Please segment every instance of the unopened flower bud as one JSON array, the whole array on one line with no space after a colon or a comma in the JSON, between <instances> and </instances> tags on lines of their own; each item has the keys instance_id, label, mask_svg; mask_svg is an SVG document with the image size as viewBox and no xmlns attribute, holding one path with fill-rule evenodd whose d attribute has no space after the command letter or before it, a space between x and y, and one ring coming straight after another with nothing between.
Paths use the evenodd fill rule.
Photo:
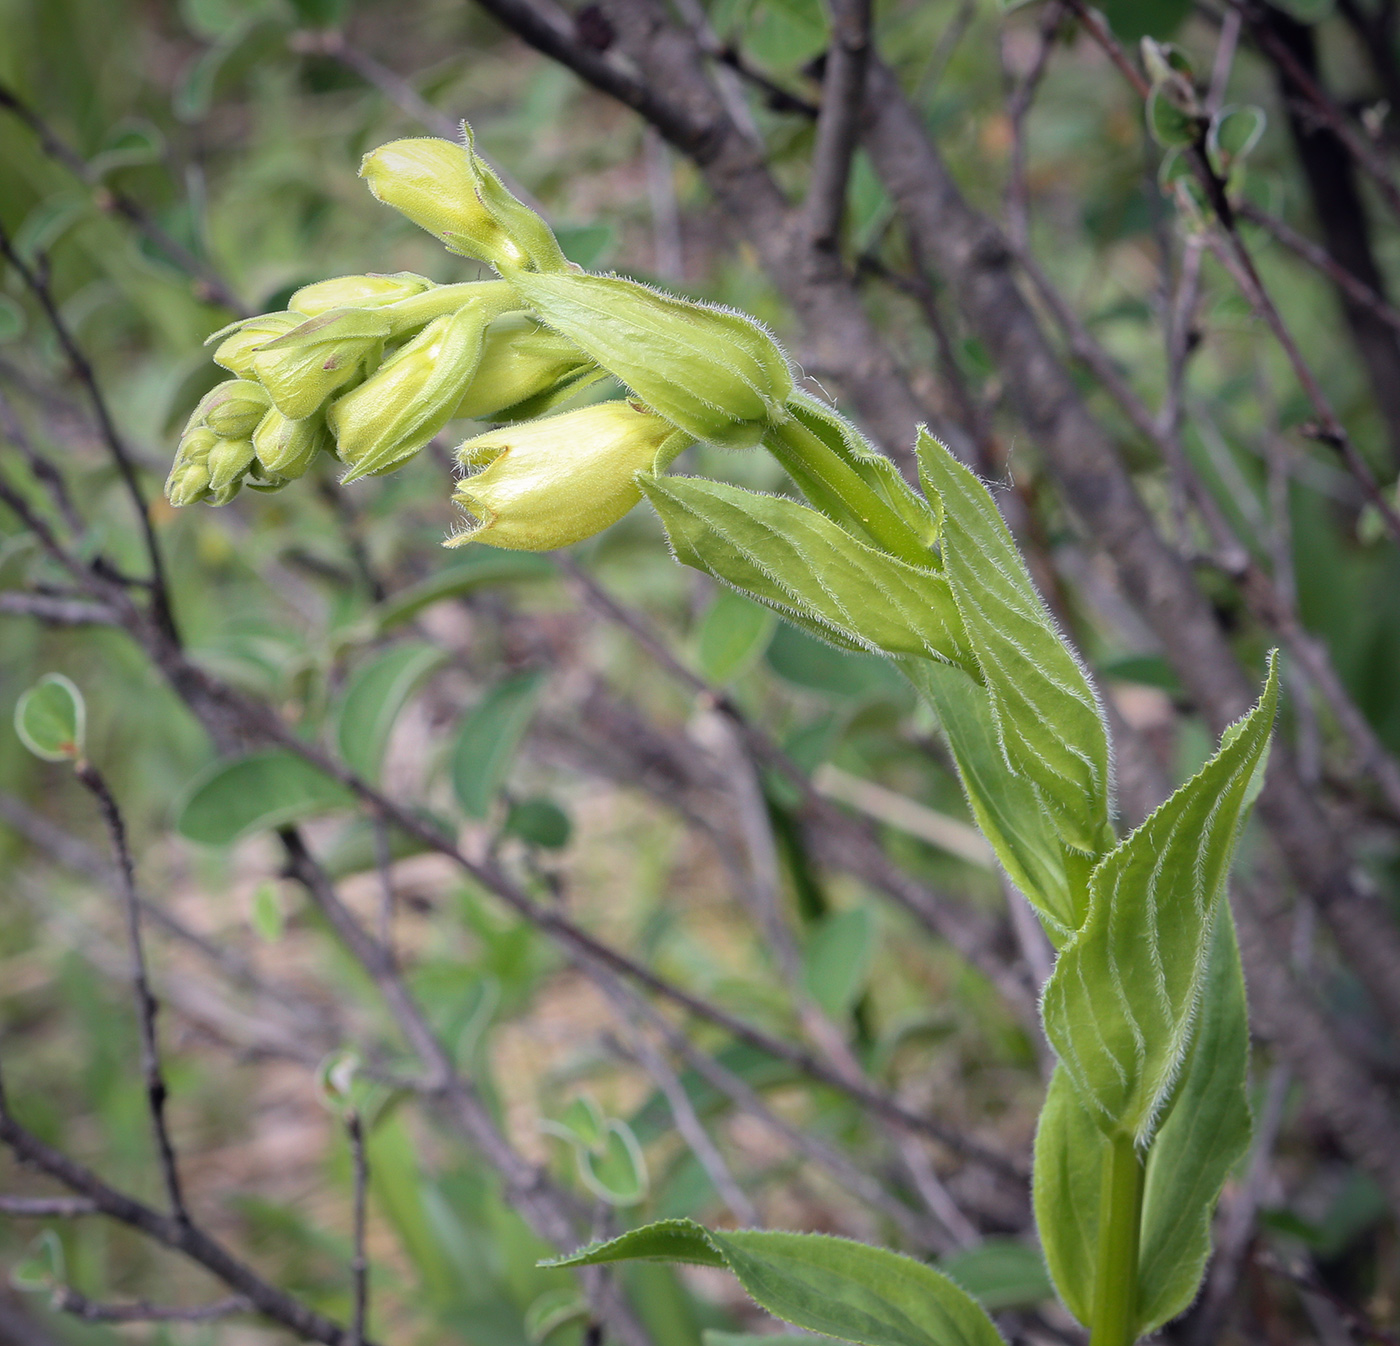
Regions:
<instances>
[{"instance_id":1,"label":"unopened flower bud","mask_svg":"<svg viewBox=\"0 0 1400 1346\"><path fill-rule=\"evenodd\" d=\"M572 342L542 326L528 314L514 312L496 320L486 331L475 375L455 413L455 417L482 420L502 419L517 420L544 413L558 394L576 391L588 380L587 376L602 377L602 371Z\"/></svg>"},{"instance_id":2,"label":"unopened flower bud","mask_svg":"<svg viewBox=\"0 0 1400 1346\"><path fill-rule=\"evenodd\" d=\"M336 308L378 307L411 297L433 288L433 281L408 271L392 274L349 275L316 282L303 287L293 294L288 304L288 309L307 316L315 316Z\"/></svg>"},{"instance_id":3,"label":"unopened flower bud","mask_svg":"<svg viewBox=\"0 0 1400 1346\"><path fill-rule=\"evenodd\" d=\"M474 519L475 527L448 540L449 547L477 540L505 549L543 551L566 546L596 534L617 521L641 500L635 474L661 469L692 440L664 418L616 400L544 419L490 431L461 445L457 456L464 467L485 469L463 479L453 497Z\"/></svg>"},{"instance_id":4,"label":"unopened flower bud","mask_svg":"<svg viewBox=\"0 0 1400 1346\"><path fill-rule=\"evenodd\" d=\"M196 427L186 431L180 442L176 457L165 485L165 493L171 504L178 507L195 503L207 497L210 491L209 455L214 446L222 441L214 432L202 427Z\"/></svg>"},{"instance_id":5,"label":"unopened flower bud","mask_svg":"<svg viewBox=\"0 0 1400 1346\"><path fill-rule=\"evenodd\" d=\"M231 439L247 439L270 408L270 399L266 389L254 382L238 379L223 382L210 391L200 402L191 416L186 430L202 425L221 437Z\"/></svg>"},{"instance_id":6,"label":"unopened flower bud","mask_svg":"<svg viewBox=\"0 0 1400 1346\"><path fill-rule=\"evenodd\" d=\"M473 375L481 349L483 330L493 315L475 304L430 322L419 335L393 354L368 380L332 403L326 417L337 442L339 455L352 468L342 479L344 483L389 471L420 451L454 414Z\"/></svg>"},{"instance_id":7,"label":"unopened flower bud","mask_svg":"<svg viewBox=\"0 0 1400 1346\"><path fill-rule=\"evenodd\" d=\"M205 341L206 345L219 341L213 357L215 362L241 378L251 379L255 377L252 360L254 352L264 344L292 330L305 321L305 317L299 313L278 312L261 315L232 324L215 333Z\"/></svg>"},{"instance_id":8,"label":"unopened flower bud","mask_svg":"<svg viewBox=\"0 0 1400 1346\"><path fill-rule=\"evenodd\" d=\"M251 437L258 462L269 476L280 478L282 482L301 477L309 468L322 448L333 449L333 443L324 418L318 415L300 420L289 419L274 407L269 409Z\"/></svg>"},{"instance_id":9,"label":"unopened flower bud","mask_svg":"<svg viewBox=\"0 0 1400 1346\"><path fill-rule=\"evenodd\" d=\"M569 266L553 234L543 220L510 193L493 171L474 152L470 130L464 125L465 146L433 138L397 140L366 154L359 171L374 195L438 238L452 251L487 262L493 266L556 271Z\"/></svg>"},{"instance_id":10,"label":"unopened flower bud","mask_svg":"<svg viewBox=\"0 0 1400 1346\"><path fill-rule=\"evenodd\" d=\"M629 279L573 273L539 274L508 271L506 277L525 301L549 326L572 341L648 405L695 438L733 448L753 447L771 424L788 419L784 405L793 390L792 373L782 349L760 325L744 315L659 293Z\"/></svg>"},{"instance_id":11,"label":"unopened flower bud","mask_svg":"<svg viewBox=\"0 0 1400 1346\"><path fill-rule=\"evenodd\" d=\"M329 395L360 376L366 365L378 360L384 337L389 334L390 324L378 310L343 308L329 310L306 320L288 332L259 347L252 355L253 372L267 389L279 411L291 419L303 419L315 413Z\"/></svg>"},{"instance_id":12,"label":"unopened flower bud","mask_svg":"<svg viewBox=\"0 0 1400 1346\"><path fill-rule=\"evenodd\" d=\"M216 495L240 481L254 460L254 449L251 439L234 439L220 438L211 448L208 455L209 487Z\"/></svg>"}]
</instances>

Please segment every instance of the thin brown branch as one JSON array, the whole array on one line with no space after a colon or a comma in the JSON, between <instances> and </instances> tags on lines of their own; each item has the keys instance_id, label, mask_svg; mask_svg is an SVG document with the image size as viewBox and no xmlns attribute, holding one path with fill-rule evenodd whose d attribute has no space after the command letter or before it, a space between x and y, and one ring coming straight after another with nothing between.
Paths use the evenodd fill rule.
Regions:
<instances>
[{"instance_id":1,"label":"thin brown branch","mask_svg":"<svg viewBox=\"0 0 1400 1346\"><path fill-rule=\"evenodd\" d=\"M1383 158L1367 141L1344 112L1299 60L1273 27L1266 7L1253 0L1229 0L1229 4L1245 18L1256 41L1307 101L1310 111L1327 126L1355 160L1372 179L1379 193L1394 214L1400 218L1400 190Z\"/></svg>"},{"instance_id":2,"label":"thin brown branch","mask_svg":"<svg viewBox=\"0 0 1400 1346\"><path fill-rule=\"evenodd\" d=\"M569 1250L577 1244L577 1203L554 1184L547 1174L518 1153L500 1129L476 1086L461 1073L405 984L391 955L355 918L341 900L334 885L293 827L279 831L287 859L287 873L301 884L347 950L370 977L403 1035L429 1072L427 1089L441 1098L463 1131L501 1178L508 1198L539 1236L560 1249ZM583 1277L596 1311L626 1346L651 1346L646 1333L609 1278L592 1273ZM456 849L425 827L424 835L434 837L434 849L456 855ZM410 815L390 807L389 817L400 827Z\"/></svg>"},{"instance_id":3,"label":"thin brown branch","mask_svg":"<svg viewBox=\"0 0 1400 1346\"><path fill-rule=\"evenodd\" d=\"M1369 465L1356 447L1259 276L1252 259L1236 227L1223 221L1225 241L1214 234L1208 235L1208 244L1216 257L1232 276L1256 312L1263 320L1287 358L1305 394L1317 414L1317 422L1303 431L1338 454L1396 540L1400 544L1400 514L1382 489Z\"/></svg>"},{"instance_id":4,"label":"thin brown branch","mask_svg":"<svg viewBox=\"0 0 1400 1346\"><path fill-rule=\"evenodd\" d=\"M858 142L858 126L870 49L871 0L828 0L833 38L826 54L822 97L806 199L804 203L805 225L810 245L821 251L838 253L851 164Z\"/></svg>"},{"instance_id":5,"label":"thin brown branch","mask_svg":"<svg viewBox=\"0 0 1400 1346\"><path fill-rule=\"evenodd\" d=\"M199 298L221 305L240 317L248 316L248 311L215 269L171 236L138 204L128 196L105 186L86 161L54 132L44 119L7 86L0 85L0 107L8 111L34 132L44 153L62 164L79 179L94 189L96 204L125 218L174 264L199 283Z\"/></svg>"},{"instance_id":6,"label":"thin brown branch","mask_svg":"<svg viewBox=\"0 0 1400 1346\"><path fill-rule=\"evenodd\" d=\"M744 1227L760 1228L762 1223L755 1206L734 1176L719 1149L704 1127L681 1080L664 1056L631 1021L624 1017L619 1024L627 1043L617 1043L617 1050L636 1062L646 1072L666 1101L677 1129L735 1219Z\"/></svg>"},{"instance_id":7,"label":"thin brown branch","mask_svg":"<svg viewBox=\"0 0 1400 1346\"><path fill-rule=\"evenodd\" d=\"M92 1200L80 1197L35 1197L0 1195L0 1213L14 1218L33 1219L74 1218L99 1214L99 1208Z\"/></svg>"},{"instance_id":8,"label":"thin brown branch","mask_svg":"<svg viewBox=\"0 0 1400 1346\"><path fill-rule=\"evenodd\" d=\"M30 266L18 255L7 232L0 225L0 254L16 271L25 287L39 303L75 375L89 400L104 444L123 482L143 536L150 573L151 602L154 619L172 641L178 641L178 637L171 608L161 551L134 458L116 424L94 370L64 317L45 276Z\"/></svg>"},{"instance_id":9,"label":"thin brown branch","mask_svg":"<svg viewBox=\"0 0 1400 1346\"><path fill-rule=\"evenodd\" d=\"M347 1332L338 1324L262 1278L198 1226L164 1214L110 1186L91 1171L24 1128L11 1112L5 1092L0 1084L0 1141L21 1161L58 1180L73 1193L92 1202L98 1212L140 1232L160 1244L203 1266L264 1316L284 1326L300 1338L330 1346L351 1346Z\"/></svg>"},{"instance_id":10,"label":"thin brown branch","mask_svg":"<svg viewBox=\"0 0 1400 1346\"><path fill-rule=\"evenodd\" d=\"M0 592L0 615L33 617L53 626L116 626L121 624L121 615L106 605L79 599L16 591Z\"/></svg>"},{"instance_id":11,"label":"thin brown branch","mask_svg":"<svg viewBox=\"0 0 1400 1346\"><path fill-rule=\"evenodd\" d=\"M352 1160L352 1257L350 1262L353 1307L351 1326L351 1346L363 1346L365 1339L369 1298L369 1265L366 1253L366 1210L369 1172L363 1125L359 1112L352 1108L346 1113L345 1124Z\"/></svg>"},{"instance_id":12,"label":"thin brown branch","mask_svg":"<svg viewBox=\"0 0 1400 1346\"><path fill-rule=\"evenodd\" d=\"M164 1305L141 1301L122 1303L106 1303L95 1301L68 1286L59 1286L53 1291L51 1302L54 1309L87 1322L100 1323L145 1323L168 1322L199 1323L217 1321L233 1316L253 1312L255 1306L244 1296L232 1296L203 1305L185 1306Z\"/></svg>"},{"instance_id":13,"label":"thin brown branch","mask_svg":"<svg viewBox=\"0 0 1400 1346\"><path fill-rule=\"evenodd\" d=\"M156 1028L158 1003L151 989L141 933L141 910L125 824L116 801L101 773L87 761L79 761L74 769L78 780L95 797L117 860L120 895L125 921L141 1045L142 1069L148 1106L164 1188L173 1217L181 1224L189 1224L174 1146L167 1126L166 1107L169 1092L162 1068Z\"/></svg>"},{"instance_id":14,"label":"thin brown branch","mask_svg":"<svg viewBox=\"0 0 1400 1346\"><path fill-rule=\"evenodd\" d=\"M1249 200L1242 200L1235 205L1238 216L1262 228L1277 241L1330 280L1354 302L1368 311L1394 331L1400 334L1400 312L1382 296L1335 260L1327 250L1294 229L1279 217L1270 214Z\"/></svg>"}]
</instances>

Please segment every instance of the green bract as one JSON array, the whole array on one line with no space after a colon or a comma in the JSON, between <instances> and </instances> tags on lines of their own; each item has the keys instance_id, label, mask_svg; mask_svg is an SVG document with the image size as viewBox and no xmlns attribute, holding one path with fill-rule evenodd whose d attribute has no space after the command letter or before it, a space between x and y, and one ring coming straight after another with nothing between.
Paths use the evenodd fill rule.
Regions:
<instances>
[{"instance_id":1,"label":"green bract","mask_svg":"<svg viewBox=\"0 0 1400 1346\"><path fill-rule=\"evenodd\" d=\"M744 315L665 295L628 279L563 272L539 274L509 270L503 272L525 303L550 327L571 341L602 368L625 384L638 398L696 439L739 449L755 446L772 421L786 419L785 403L793 390L792 374L783 351L761 326Z\"/></svg>"},{"instance_id":2,"label":"green bract","mask_svg":"<svg viewBox=\"0 0 1400 1346\"><path fill-rule=\"evenodd\" d=\"M343 479L345 483L392 469L422 449L453 415L475 371L484 327L490 316L471 304L452 315L434 319L419 335L396 352L369 379L331 404L326 419L337 441L340 455L351 468Z\"/></svg>"},{"instance_id":3,"label":"green bract","mask_svg":"<svg viewBox=\"0 0 1400 1346\"><path fill-rule=\"evenodd\" d=\"M385 338L390 335L391 325L381 310L342 308L329 310L309 319L282 335L254 349L250 361L254 375L266 387L279 411L291 419L303 419L317 412L328 397L349 383L358 380L378 359Z\"/></svg>"}]
</instances>

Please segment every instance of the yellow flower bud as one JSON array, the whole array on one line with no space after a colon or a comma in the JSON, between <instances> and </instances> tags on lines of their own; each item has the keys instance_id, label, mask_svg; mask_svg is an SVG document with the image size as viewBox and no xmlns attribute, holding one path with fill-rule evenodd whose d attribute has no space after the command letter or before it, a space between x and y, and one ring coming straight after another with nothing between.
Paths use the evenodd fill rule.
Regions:
<instances>
[{"instance_id":1,"label":"yellow flower bud","mask_svg":"<svg viewBox=\"0 0 1400 1346\"><path fill-rule=\"evenodd\" d=\"M498 266L548 271L569 266L553 234L543 220L510 193L491 169L474 154L470 130L464 125L465 146L430 138L397 140L366 154L359 171L374 195L438 238L452 251Z\"/></svg>"},{"instance_id":2,"label":"yellow flower bud","mask_svg":"<svg viewBox=\"0 0 1400 1346\"><path fill-rule=\"evenodd\" d=\"M215 333L205 341L206 346L220 340L213 357L214 361L240 378L255 379L252 361L254 352L265 343L287 333L305 321L305 316L296 313L278 312L261 315L232 324Z\"/></svg>"},{"instance_id":3,"label":"yellow flower bud","mask_svg":"<svg viewBox=\"0 0 1400 1346\"><path fill-rule=\"evenodd\" d=\"M253 374L266 387L277 409L290 419L299 420L313 415L333 392L359 377L367 366L377 362L391 324L378 310L344 308L330 310L304 321L285 334L260 346L252 355Z\"/></svg>"},{"instance_id":4,"label":"yellow flower bud","mask_svg":"<svg viewBox=\"0 0 1400 1346\"><path fill-rule=\"evenodd\" d=\"M300 420L290 420L274 407L269 409L253 433L252 439L257 459L266 473L284 482L304 475L321 449L333 450L333 443L324 418L318 415Z\"/></svg>"},{"instance_id":5,"label":"yellow flower bud","mask_svg":"<svg viewBox=\"0 0 1400 1346\"><path fill-rule=\"evenodd\" d=\"M646 404L697 439L739 449L755 446L767 428L788 418L784 404L793 391L793 377L785 355L766 330L746 315L666 295L624 278L571 273L536 274L509 270L505 275L525 302L554 330L570 339Z\"/></svg>"},{"instance_id":6,"label":"yellow flower bud","mask_svg":"<svg viewBox=\"0 0 1400 1346\"><path fill-rule=\"evenodd\" d=\"M218 385L202 399L192 414L186 430L202 425L221 437L231 439L247 439L271 406L267 390L257 383L244 380L229 380Z\"/></svg>"},{"instance_id":7,"label":"yellow flower bud","mask_svg":"<svg viewBox=\"0 0 1400 1346\"><path fill-rule=\"evenodd\" d=\"M461 444L457 456L465 468L483 468L460 483L454 498L472 518L476 526L447 540L450 547L477 540L506 549L542 551L566 546L596 534L617 521L641 500L635 474L661 469L692 440L665 420L622 401L616 401L492 431Z\"/></svg>"},{"instance_id":8,"label":"yellow flower bud","mask_svg":"<svg viewBox=\"0 0 1400 1346\"><path fill-rule=\"evenodd\" d=\"M254 449L251 439L237 439L219 438L208 452L209 489L217 495L241 480L254 460ZM215 503L224 503L216 499Z\"/></svg>"},{"instance_id":9,"label":"yellow flower bud","mask_svg":"<svg viewBox=\"0 0 1400 1346\"><path fill-rule=\"evenodd\" d=\"M558 395L576 391L603 373L572 342L540 325L528 314L514 312L496 320L486 331L476 373L454 415L459 418L520 420L543 413Z\"/></svg>"},{"instance_id":10,"label":"yellow flower bud","mask_svg":"<svg viewBox=\"0 0 1400 1346\"><path fill-rule=\"evenodd\" d=\"M315 316L336 308L378 307L411 297L433 288L433 281L408 271L392 274L350 275L323 280L303 287L293 294L288 304L288 309L307 316Z\"/></svg>"},{"instance_id":11,"label":"yellow flower bud","mask_svg":"<svg viewBox=\"0 0 1400 1346\"><path fill-rule=\"evenodd\" d=\"M339 456L352 467L343 479L344 483L391 470L421 450L454 414L474 373L481 348L483 330L494 314L481 306L470 305L453 314L435 319L417 336L393 354L369 379L331 404L326 418L337 441Z\"/></svg>"},{"instance_id":12,"label":"yellow flower bud","mask_svg":"<svg viewBox=\"0 0 1400 1346\"><path fill-rule=\"evenodd\" d=\"M214 432L202 427L194 427L183 435L165 487L165 493L171 504L178 507L195 503L209 496L210 473L208 463L210 452L221 439Z\"/></svg>"}]
</instances>

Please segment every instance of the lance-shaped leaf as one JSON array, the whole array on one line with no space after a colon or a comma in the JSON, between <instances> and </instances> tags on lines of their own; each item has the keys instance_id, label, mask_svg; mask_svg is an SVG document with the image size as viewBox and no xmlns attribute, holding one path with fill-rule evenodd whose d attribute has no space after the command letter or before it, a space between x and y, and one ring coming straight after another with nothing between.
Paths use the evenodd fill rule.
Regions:
<instances>
[{"instance_id":1,"label":"lance-shaped leaf","mask_svg":"<svg viewBox=\"0 0 1400 1346\"><path fill-rule=\"evenodd\" d=\"M706 479L637 476L640 486L660 515L678 559L746 593L837 645L880 653L909 655L948 660L975 668L946 579L936 571L915 568L853 538L824 515L791 499L763 495Z\"/></svg>"},{"instance_id":2,"label":"lance-shaped leaf","mask_svg":"<svg viewBox=\"0 0 1400 1346\"><path fill-rule=\"evenodd\" d=\"M999 747L988 691L960 668L925 660L901 660L906 675L936 711L977 824L990 843L1009 878L1036 908L1053 943L1059 948L1084 919L1067 876L1064 849L1030 782L1010 770Z\"/></svg>"},{"instance_id":3,"label":"lance-shaped leaf","mask_svg":"<svg viewBox=\"0 0 1400 1346\"><path fill-rule=\"evenodd\" d=\"M1276 661L1271 658L1268 681L1258 704L1225 735L1215 756L1094 869L1090 879L1090 912L1083 928L1062 954L1048 985L1042 1007L1047 1034L1081 1097L1103 1131L1131 1134L1141 1146L1148 1143L1189 1049L1221 894L1256 774L1263 766L1277 700Z\"/></svg>"},{"instance_id":4,"label":"lance-shaped leaf","mask_svg":"<svg viewBox=\"0 0 1400 1346\"><path fill-rule=\"evenodd\" d=\"M709 1231L688 1219L659 1221L547 1265L576 1266L637 1259L727 1267L757 1303L776 1316L799 1327L865 1346L1000 1346L1003 1340L983 1308L953 1281L927 1265L888 1250L832 1236L768 1231Z\"/></svg>"},{"instance_id":5,"label":"lance-shaped leaf","mask_svg":"<svg viewBox=\"0 0 1400 1346\"><path fill-rule=\"evenodd\" d=\"M1248 1030L1244 984L1232 919L1224 906L1217 924L1193 1042L1147 1159L1139 1263L1136 1335L1149 1335L1185 1309L1196 1295L1210 1250L1210 1220L1225 1179L1250 1144L1250 1120L1246 1089ZM1071 1311L1087 1325L1093 1300L1101 1178L1109 1143L1062 1065L1057 1068L1038 1127L1035 1150L1034 1200L1040 1238L1058 1291Z\"/></svg>"},{"instance_id":6,"label":"lance-shaped leaf","mask_svg":"<svg viewBox=\"0 0 1400 1346\"><path fill-rule=\"evenodd\" d=\"M1034 784L1058 831L1071 846L1094 855L1111 846L1109 742L1107 728L1087 673L1059 634L988 491L978 479L922 428L917 445L921 479L929 499L942 507L944 568L989 692L1002 747L1012 768Z\"/></svg>"},{"instance_id":7,"label":"lance-shaped leaf","mask_svg":"<svg viewBox=\"0 0 1400 1346\"><path fill-rule=\"evenodd\" d=\"M337 743L343 760L357 774L368 780L377 780L390 733L401 711L427 678L444 660L443 652L430 644L412 643L390 649L359 669L351 679L340 705L336 727Z\"/></svg>"}]
</instances>

